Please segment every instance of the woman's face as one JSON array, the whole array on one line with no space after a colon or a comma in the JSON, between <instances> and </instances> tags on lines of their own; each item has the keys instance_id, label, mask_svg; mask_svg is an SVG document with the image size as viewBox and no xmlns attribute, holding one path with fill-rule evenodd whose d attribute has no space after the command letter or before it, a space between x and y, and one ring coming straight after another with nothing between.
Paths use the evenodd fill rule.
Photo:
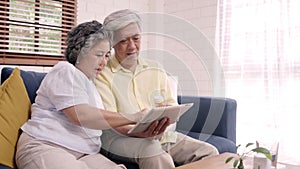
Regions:
<instances>
[{"instance_id":1,"label":"woman's face","mask_svg":"<svg viewBox=\"0 0 300 169\"><path fill-rule=\"evenodd\" d=\"M106 65L108 60L110 56L110 45L108 41L109 40L102 40L94 45L85 56L83 56L77 60L80 62L76 64L76 67L84 73L89 79L93 79L100 74L100 73Z\"/></svg>"}]
</instances>

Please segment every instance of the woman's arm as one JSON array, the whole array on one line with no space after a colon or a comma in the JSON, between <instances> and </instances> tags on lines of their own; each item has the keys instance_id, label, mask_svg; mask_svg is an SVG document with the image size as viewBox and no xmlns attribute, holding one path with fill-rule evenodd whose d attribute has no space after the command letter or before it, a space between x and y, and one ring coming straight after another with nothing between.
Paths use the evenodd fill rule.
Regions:
<instances>
[{"instance_id":1,"label":"woman's arm","mask_svg":"<svg viewBox=\"0 0 300 169\"><path fill-rule=\"evenodd\" d=\"M147 112L148 111L142 110L141 112L132 114L126 114L115 112L113 112L93 107L86 104L79 104L81 105L77 105L66 108L62 110L74 124L88 128L102 130L113 128L129 124L134 124L142 118Z\"/></svg>"}]
</instances>

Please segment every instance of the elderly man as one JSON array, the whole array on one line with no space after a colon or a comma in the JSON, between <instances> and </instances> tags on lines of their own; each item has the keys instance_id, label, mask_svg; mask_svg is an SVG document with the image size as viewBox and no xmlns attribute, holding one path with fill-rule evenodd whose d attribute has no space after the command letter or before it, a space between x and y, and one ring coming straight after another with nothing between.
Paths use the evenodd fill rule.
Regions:
<instances>
[{"instance_id":1,"label":"elderly man","mask_svg":"<svg viewBox=\"0 0 300 169\"><path fill-rule=\"evenodd\" d=\"M177 105L176 98L172 97L172 92L170 88L167 74L157 62L145 59L139 56L141 41L141 18L137 13L127 9L114 12L107 16L104 21L105 28L110 30L114 33L113 47L115 52L105 68L95 81L97 89L101 95L105 108L111 111L126 112L126 113L137 112L145 108L149 109L155 105L154 101L157 96L163 97L165 104L172 105ZM101 137L103 144L103 153L112 158L116 158L138 163L140 169L166 169L175 168L174 163L180 165L199 160L205 157L212 156L218 154L217 148L209 144L184 135L171 130L166 129L170 122L168 118L158 121L154 121L146 131L139 133L128 134L128 131L133 127L129 125L105 131Z\"/></svg>"}]
</instances>

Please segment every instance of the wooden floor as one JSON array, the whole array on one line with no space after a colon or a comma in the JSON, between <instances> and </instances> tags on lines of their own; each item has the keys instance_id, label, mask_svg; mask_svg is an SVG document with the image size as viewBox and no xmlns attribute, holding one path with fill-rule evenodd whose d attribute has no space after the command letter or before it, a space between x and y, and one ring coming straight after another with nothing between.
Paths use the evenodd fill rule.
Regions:
<instances>
[{"instance_id":1,"label":"wooden floor","mask_svg":"<svg viewBox=\"0 0 300 169\"><path fill-rule=\"evenodd\" d=\"M228 164L225 164L226 159L231 156L233 156L236 154L228 153L224 153L217 156L211 157L198 161L192 163L177 167L174 169L231 169L232 167L232 163ZM286 165L288 164L280 164L279 162L277 169L300 169L300 166ZM245 159L245 169L252 169L253 167L252 162L253 162L251 157L247 157L250 159ZM275 169L275 167L270 168L273 169Z\"/></svg>"},{"instance_id":2,"label":"wooden floor","mask_svg":"<svg viewBox=\"0 0 300 169\"><path fill-rule=\"evenodd\" d=\"M209 157L205 159L201 160L191 163L178 167L175 168L178 169L221 169L232 168L232 163L230 163L226 164L225 162L228 157L233 156L236 154L228 153L224 153L216 156L210 157Z\"/></svg>"},{"instance_id":3,"label":"wooden floor","mask_svg":"<svg viewBox=\"0 0 300 169\"><path fill-rule=\"evenodd\" d=\"M300 169L300 165L296 166L292 165L284 164L282 165L285 165L285 168L282 169ZM279 167L278 169L280 169Z\"/></svg>"}]
</instances>

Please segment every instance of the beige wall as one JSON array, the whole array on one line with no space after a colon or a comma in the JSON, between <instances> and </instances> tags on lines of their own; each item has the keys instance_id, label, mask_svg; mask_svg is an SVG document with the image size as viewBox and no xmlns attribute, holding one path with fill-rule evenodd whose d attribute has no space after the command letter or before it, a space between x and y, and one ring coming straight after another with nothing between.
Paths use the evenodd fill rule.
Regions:
<instances>
[{"instance_id":1,"label":"beige wall","mask_svg":"<svg viewBox=\"0 0 300 169\"><path fill-rule=\"evenodd\" d=\"M152 26L161 27L165 32L144 33L143 38L142 51L148 58L155 59L161 62L170 75L174 76L179 80L178 93L188 95L215 95L213 84L213 78L217 77L214 70L217 62L210 53L211 47L214 42L215 34L217 4L217 0L129 0L78 0L78 24L87 21L95 19L102 22L105 16L114 11L120 9L128 8L143 12L156 12L159 18L151 21L149 26L146 24L146 30ZM28 67L21 67L27 70L48 71L50 68ZM194 35L203 35L202 38ZM168 19L170 16L173 20L171 21Z\"/></svg>"},{"instance_id":2,"label":"beige wall","mask_svg":"<svg viewBox=\"0 0 300 169\"><path fill-rule=\"evenodd\" d=\"M130 8L142 12L154 12L159 13L162 17L150 23L162 26L169 31L162 34L154 33L155 34L144 33L142 48L143 52L148 53L147 57L160 61L171 75L179 79L179 93L190 95L215 95L213 84L217 83L212 80L218 73L215 72L215 65L218 65L218 60L214 59L215 56L211 56L212 44L214 44L216 22L217 6L217 0L158 0L114 0L110 1L104 0L78 0L78 23L94 19L102 21L107 14L119 9ZM174 18L174 22L169 22L168 17ZM203 37L195 36L195 29L197 30L196 34L202 35ZM182 36L185 39L177 39Z\"/></svg>"}]
</instances>

